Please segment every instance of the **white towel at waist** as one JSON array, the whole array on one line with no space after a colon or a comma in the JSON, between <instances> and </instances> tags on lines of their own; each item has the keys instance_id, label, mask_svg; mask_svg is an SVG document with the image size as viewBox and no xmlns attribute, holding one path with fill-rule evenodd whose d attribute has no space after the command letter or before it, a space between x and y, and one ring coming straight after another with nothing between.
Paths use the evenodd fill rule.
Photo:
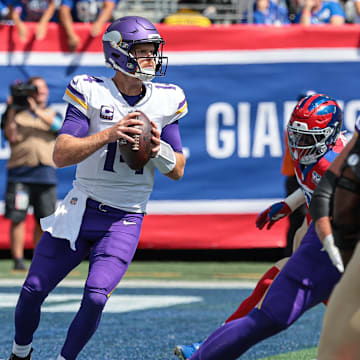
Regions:
<instances>
[{"instance_id":1,"label":"white towel at waist","mask_svg":"<svg viewBox=\"0 0 360 360\"><path fill-rule=\"evenodd\" d=\"M86 205L87 195L81 191L75 188L74 187L58 205L54 213L47 217L40 219L40 223L43 231L47 231L55 237L69 240L71 249L76 251L75 243L79 233Z\"/></svg>"}]
</instances>

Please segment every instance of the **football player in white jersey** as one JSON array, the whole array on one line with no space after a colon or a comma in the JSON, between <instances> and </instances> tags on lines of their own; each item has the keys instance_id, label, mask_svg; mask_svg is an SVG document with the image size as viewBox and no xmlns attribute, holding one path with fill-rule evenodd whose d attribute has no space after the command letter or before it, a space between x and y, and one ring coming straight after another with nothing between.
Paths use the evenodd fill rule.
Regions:
<instances>
[{"instance_id":1,"label":"football player in white jersey","mask_svg":"<svg viewBox=\"0 0 360 360\"><path fill-rule=\"evenodd\" d=\"M85 75L76 76L67 86L64 99L68 104L65 121L57 139L53 157L57 167L63 167L77 164L76 176L73 187L51 216L41 220L42 227L45 232L36 249L30 269L21 291L15 312L15 335L12 352L9 359L31 359L33 335L39 324L41 305L47 296L67 274L89 255L90 264L81 306L69 328L66 339L57 360L74 360L95 332L100 320L106 301L124 275L136 250L147 202L153 187L155 168L171 179L178 180L183 176L185 164L180 135L178 120L187 113L187 103L183 91L176 85L150 82L156 76L164 76L168 60L161 54L164 42L153 24L145 18L134 16L119 18L109 26L102 38L106 64L115 70L114 78L96 77ZM138 110L144 112L152 122L152 157L140 172L132 170L121 160L118 142L121 138L133 143L131 135L142 133L132 125L141 124Z\"/></svg>"}]
</instances>

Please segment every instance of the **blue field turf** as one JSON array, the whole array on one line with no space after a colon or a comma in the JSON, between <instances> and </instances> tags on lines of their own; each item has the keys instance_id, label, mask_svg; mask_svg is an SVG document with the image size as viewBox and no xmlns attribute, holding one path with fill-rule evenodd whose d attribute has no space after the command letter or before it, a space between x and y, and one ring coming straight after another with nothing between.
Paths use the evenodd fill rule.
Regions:
<instances>
[{"instance_id":1,"label":"blue field turf","mask_svg":"<svg viewBox=\"0 0 360 360\"><path fill-rule=\"evenodd\" d=\"M107 359L116 360L176 360L171 351L175 344L188 343L201 340L222 323L237 307L240 301L250 294L251 289L203 289L159 288L118 288L112 296L172 296L181 296L202 297L199 301L184 304L124 312L104 313L98 331L79 355L78 360L103 360ZM259 359L273 355L290 352L316 346L318 342L324 306L320 305L307 313L295 324L288 330L259 344L248 351L241 359ZM33 342L34 349L33 360L54 360L59 352L69 324L74 316L74 312L44 312ZM12 342L14 307L1 305L0 312L0 359L7 359ZM52 294L80 296L82 292L81 288L59 287ZM20 287L0 287L0 301L10 294L18 294ZM74 300L58 300L55 307L66 304L74 303ZM49 306L45 303L44 308Z\"/></svg>"}]
</instances>

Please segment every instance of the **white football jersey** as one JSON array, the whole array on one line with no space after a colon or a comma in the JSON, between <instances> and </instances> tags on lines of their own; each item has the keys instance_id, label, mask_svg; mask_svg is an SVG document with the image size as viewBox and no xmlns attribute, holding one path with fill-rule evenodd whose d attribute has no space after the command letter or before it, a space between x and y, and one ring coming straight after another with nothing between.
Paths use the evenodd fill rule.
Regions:
<instances>
[{"instance_id":1,"label":"white football jersey","mask_svg":"<svg viewBox=\"0 0 360 360\"><path fill-rule=\"evenodd\" d=\"M187 112L187 103L183 90L176 85L145 82L146 93L135 106L130 106L122 96L112 79L104 77L92 77L88 75L80 75L74 77L67 87L63 99L74 106L90 120L88 135L97 133L113 125L129 113L139 109L146 114L150 120L155 122L160 132L167 125L185 116ZM110 206L131 212L144 212L153 187L155 167L151 158L142 171L135 171L129 168L125 162L121 161L118 143L114 142L106 145L81 162L77 164L75 185L85 192L93 199L104 203Z\"/></svg>"}]
</instances>

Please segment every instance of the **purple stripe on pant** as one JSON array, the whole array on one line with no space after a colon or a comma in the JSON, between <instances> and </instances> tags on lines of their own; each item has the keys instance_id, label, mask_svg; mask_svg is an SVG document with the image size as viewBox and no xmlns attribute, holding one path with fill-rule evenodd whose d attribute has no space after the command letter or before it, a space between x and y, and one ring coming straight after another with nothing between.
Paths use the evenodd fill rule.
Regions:
<instances>
[{"instance_id":1,"label":"purple stripe on pant","mask_svg":"<svg viewBox=\"0 0 360 360\"><path fill-rule=\"evenodd\" d=\"M80 308L69 329L66 340L61 352L62 356L67 360L74 360L96 330L104 307L109 295L123 277L136 250L141 229L143 214L128 213L107 207L100 212L95 201L91 201L86 208L76 245L76 251L72 251L67 240L52 237L49 233L45 233L37 246L28 275L22 288L15 312L15 342L20 345L26 345L31 342L40 320L40 307L47 296L65 276L90 254L89 261L89 271Z\"/></svg>"},{"instance_id":2,"label":"purple stripe on pant","mask_svg":"<svg viewBox=\"0 0 360 360\"><path fill-rule=\"evenodd\" d=\"M190 359L195 360L235 360L253 345L287 328L301 316L305 311L327 299L341 275L332 264L326 252L321 250L321 243L317 236L313 225L311 224L299 248L290 258L282 270L273 282L266 295L260 309L253 310L249 315L226 324L213 332Z\"/></svg>"}]
</instances>

